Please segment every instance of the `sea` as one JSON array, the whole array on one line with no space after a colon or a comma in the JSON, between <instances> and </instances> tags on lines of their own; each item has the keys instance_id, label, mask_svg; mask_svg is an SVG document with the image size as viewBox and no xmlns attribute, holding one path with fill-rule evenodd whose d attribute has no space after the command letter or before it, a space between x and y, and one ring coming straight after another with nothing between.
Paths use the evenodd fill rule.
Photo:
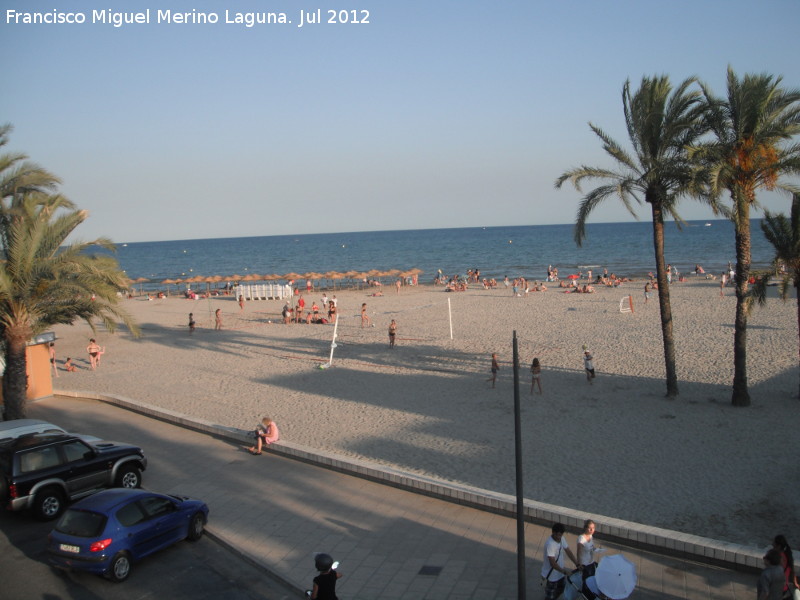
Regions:
<instances>
[{"instance_id":1,"label":"sea","mask_svg":"<svg viewBox=\"0 0 800 600\"><path fill-rule=\"evenodd\" d=\"M252 274L274 275L378 270L382 271L420 269L419 282L431 282L440 271L446 276L465 275L468 269L479 269L482 277L501 279L521 276L534 280L545 279L549 264L558 268L560 277L593 269L594 275L606 268L611 273L634 277L655 271L652 224L648 222L588 223L582 247L575 244L573 225L507 226L334 233L119 243L115 255L121 267L131 279L148 279L140 284L144 290L161 288L164 279L217 276L232 280ZM735 261L734 226L729 220L688 221L679 227L673 222L665 223L665 260L686 274L699 264L709 273L719 274ZM774 253L756 219L751 222L753 268L767 267Z\"/></svg>"}]
</instances>

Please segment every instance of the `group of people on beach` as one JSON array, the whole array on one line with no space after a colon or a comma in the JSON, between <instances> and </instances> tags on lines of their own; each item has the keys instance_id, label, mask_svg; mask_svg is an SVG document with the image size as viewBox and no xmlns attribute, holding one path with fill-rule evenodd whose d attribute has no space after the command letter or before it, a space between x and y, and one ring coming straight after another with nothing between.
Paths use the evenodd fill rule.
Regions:
<instances>
[{"instance_id":1,"label":"group of people on beach","mask_svg":"<svg viewBox=\"0 0 800 600\"><path fill-rule=\"evenodd\" d=\"M541 372L542 368L541 363L538 357L534 357L530 366L531 380L530 394L534 394L534 389L538 389L538 394L542 395ZM593 380L596 376L593 360L593 356L589 350L584 346L584 355L583 353L584 369L588 383L592 384ZM491 354L491 368L490 366L491 376L486 381L491 383L493 388L495 388L497 376L500 368L496 352Z\"/></svg>"},{"instance_id":2,"label":"group of people on beach","mask_svg":"<svg viewBox=\"0 0 800 600\"><path fill-rule=\"evenodd\" d=\"M99 346L94 338L90 338L89 343L86 349L89 356L90 369L94 370L99 366L101 357L106 351L105 347ZM49 361L55 377L59 377L56 355L55 342L50 342L48 347L49 357ZM77 367L72 361L71 357L68 356L64 362L64 370L68 372L77 372Z\"/></svg>"},{"instance_id":3,"label":"group of people on beach","mask_svg":"<svg viewBox=\"0 0 800 600\"><path fill-rule=\"evenodd\" d=\"M297 303L293 308L290 301L287 300L282 310L282 317L285 324L305 322L307 324L322 324L335 323L337 319L338 307L338 301L335 295L330 300L324 292L319 305L315 300L306 313L306 301L301 293L298 298Z\"/></svg>"}]
</instances>

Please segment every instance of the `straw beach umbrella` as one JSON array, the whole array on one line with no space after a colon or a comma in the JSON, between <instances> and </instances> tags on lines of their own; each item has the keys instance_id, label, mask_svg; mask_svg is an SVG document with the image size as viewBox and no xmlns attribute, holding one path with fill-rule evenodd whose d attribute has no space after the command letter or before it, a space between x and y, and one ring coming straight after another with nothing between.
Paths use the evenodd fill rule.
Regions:
<instances>
[{"instance_id":1,"label":"straw beach umbrella","mask_svg":"<svg viewBox=\"0 0 800 600\"><path fill-rule=\"evenodd\" d=\"M145 277L140 277L134 280L133 279L133 283L139 283L140 285L140 296L143 292L143 284L144 282L148 282L151 280Z\"/></svg>"},{"instance_id":2,"label":"straw beach umbrella","mask_svg":"<svg viewBox=\"0 0 800 600\"><path fill-rule=\"evenodd\" d=\"M167 293L168 297L170 293L170 289L169 286L172 284L176 284L177 282L176 280L172 279L167 279L163 281L162 280L162 284L167 286Z\"/></svg>"}]
</instances>

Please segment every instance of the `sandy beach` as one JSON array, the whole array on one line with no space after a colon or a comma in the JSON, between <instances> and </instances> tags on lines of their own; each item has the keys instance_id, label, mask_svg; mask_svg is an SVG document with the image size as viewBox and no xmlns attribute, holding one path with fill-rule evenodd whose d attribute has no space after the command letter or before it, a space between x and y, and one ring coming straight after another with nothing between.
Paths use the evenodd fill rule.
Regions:
<instances>
[{"instance_id":1,"label":"sandy beach","mask_svg":"<svg viewBox=\"0 0 800 600\"><path fill-rule=\"evenodd\" d=\"M320 369L330 356L333 325L283 325L280 300L247 302L243 312L232 297L191 300L176 296L161 300L131 299L122 302L143 328L139 340L122 330L112 335L100 328L95 337L107 349L96 372L90 370L86 347L93 334L85 323L55 327L59 365L69 356L79 369L54 380L55 389L92 391L120 395L230 426L251 430L264 414L276 419L285 440L444 479L513 494L515 485L512 356L512 331L517 331L521 365L526 497L597 514L602 532L602 515L763 547L779 531L797 546L800 535L800 459L796 304L772 297L766 307L753 310L748 331L748 373L753 406L735 409L730 405L735 297L730 287L720 299L718 282L691 279L671 286L681 396L665 400L663 352L657 298L643 304L643 281L591 294L564 294L557 288L516 298L506 288L449 293L430 286L404 287L399 295L387 285L383 297L371 297L366 290L327 290L338 297L340 321L332 368ZM543 394L531 395L529 365L533 357L541 359ZM582 345L593 352L597 377L590 386L583 372ZM488 382L492 351L497 353L501 367L495 390ZM387 330L391 318L398 322L397 348L389 350ZM634 313L619 313L619 300L628 293L634 296ZM375 327L361 328L360 303L365 302ZM223 309L223 331L214 331L215 309ZM193 336L188 331L188 313L198 322ZM323 293L305 295L308 306ZM452 311L452 340L447 300Z\"/></svg>"}]
</instances>

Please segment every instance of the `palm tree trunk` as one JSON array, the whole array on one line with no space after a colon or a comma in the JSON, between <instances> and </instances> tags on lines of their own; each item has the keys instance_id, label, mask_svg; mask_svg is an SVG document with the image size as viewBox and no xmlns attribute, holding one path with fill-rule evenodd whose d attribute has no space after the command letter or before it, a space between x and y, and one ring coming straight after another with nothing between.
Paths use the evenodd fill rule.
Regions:
<instances>
[{"instance_id":1,"label":"palm tree trunk","mask_svg":"<svg viewBox=\"0 0 800 600\"><path fill-rule=\"evenodd\" d=\"M748 407L751 403L748 388L746 357L747 321L746 298L751 259L751 244L749 210L750 206L746 198L736 198L735 242L737 259L735 272L736 300L735 328L734 333L734 372L732 402L733 406Z\"/></svg>"},{"instance_id":2,"label":"palm tree trunk","mask_svg":"<svg viewBox=\"0 0 800 600\"><path fill-rule=\"evenodd\" d=\"M5 420L9 420L25 418L26 409L27 385L26 339L19 336L8 335L11 331L7 330L5 359L6 363L5 373L3 377L3 397L5 405Z\"/></svg>"},{"instance_id":3,"label":"palm tree trunk","mask_svg":"<svg viewBox=\"0 0 800 600\"><path fill-rule=\"evenodd\" d=\"M666 374L667 397L676 397L679 393L676 367L675 350L669 288L664 257L664 233L663 214L660 206L652 202L653 230L653 235L656 265L656 272L660 310Z\"/></svg>"}]
</instances>

